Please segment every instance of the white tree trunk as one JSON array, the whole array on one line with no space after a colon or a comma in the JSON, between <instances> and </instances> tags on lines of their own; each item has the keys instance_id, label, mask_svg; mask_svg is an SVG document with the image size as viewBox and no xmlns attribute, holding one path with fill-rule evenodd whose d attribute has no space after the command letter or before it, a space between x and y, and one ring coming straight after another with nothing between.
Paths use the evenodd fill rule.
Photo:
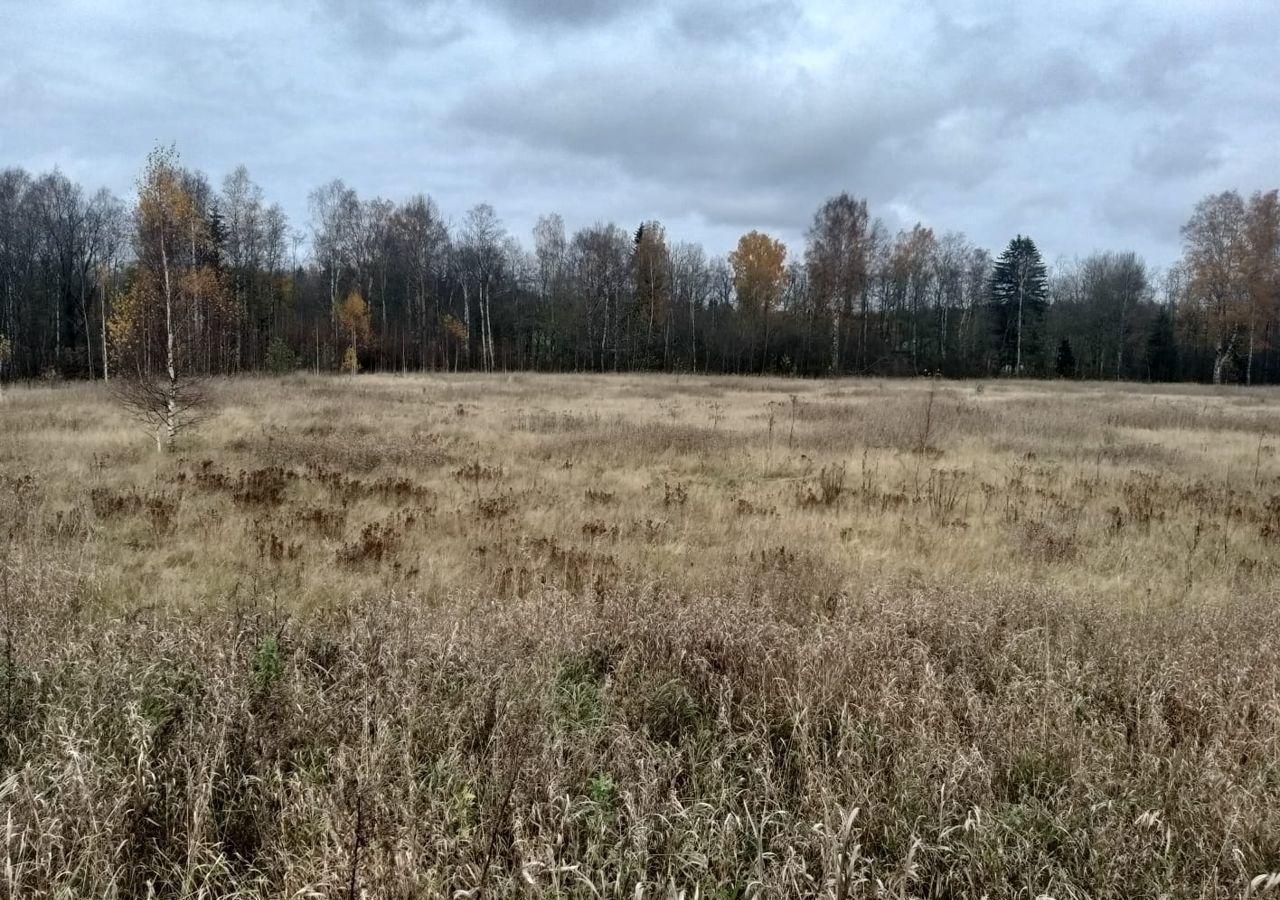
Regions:
<instances>
[{"instance_id":1,"label":"white tree trunk","mask_svg":"<svg viewBox=\"0 0 1280 900\"><path fill-rule=\"evenodd\" d=\"M833 310L832 325L831 356L831 371L837 374L839 370L840 322L840 312L838 308Z\"/></svg>"},{"instance_id":2,"label":"white tree trunk","mask_svg":"<svg viewBox=\"0 0 1280 900\"><path fill-rule=\"evenodd\" d=\"M1249 332L1249 339L1247 355L1246 372L1246 385L1251 385L1252 368L1254 353L1254 330L1251 324Z\"/></svg>"},{"instance_id":3,"label":"white tree trunk","mask_svg":"<svg viewBox=\"0 0 1280 900\"><path fill-rule=\"evenodd\" d=\"M109 364L108 343L107 320L107 294L105 286L102 290L101 305L101 338L103 369L103 377L104 383L109 383Z\"/></svg>"},{"instance_id":4,"label":"white tree trunk","mask_svg":"<svg viewBox=\"0 0 1280 900\"><path fill-rule=\"evenodd\" d=\"M463 343L463 350L468 359L468 363L470 366L471 358L470 348L471 332L471 311L469 301L469 294L464 276L462 280L462 289L464 310L464 319L463 321L465 333Z\"/></svg>"},{"instance_id":5,"label":"white tree trunk","mask_svg":"<svg viewBox=\"0 0 1280 900\"><path fill-rule=\"evenodd\" d=\"M167 385L165 391L163 417L165 444L168 449L172 448L177 431L176 412L176 399L177 377L175 358L172 286L165 244L162 236L160 244L165 296L166 358Z\"/></svg>"}]
</instances>

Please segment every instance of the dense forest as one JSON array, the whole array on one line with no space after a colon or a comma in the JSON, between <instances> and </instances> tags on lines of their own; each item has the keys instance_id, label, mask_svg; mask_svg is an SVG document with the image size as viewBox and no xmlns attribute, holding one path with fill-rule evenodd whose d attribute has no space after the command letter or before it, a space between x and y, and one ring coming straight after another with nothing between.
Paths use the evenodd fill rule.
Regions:
<instances>
[{"instance_id":1,"label":"dense forest","mask_svg":"<svg viewBox=\"0 0 1280 900\"><path fill-rule=\"evenodd\" d=\"M291 223L241 166L216 186L203 174L183 168L172 150L158 150L148 163L137 198L127 203L104 189L92 194L59 172L0 171L0 378L101 378L158 372L163 354L150 352L164 334L178 342L180 363L192 374L344 370L696 371L741 373L990 376L1004 374L1068 378L1280 382L1280 203L1275 190L1246 197L1231 191L1207 197L1188 213L1180 262L1158 273L1133 252L1103 252L1047 266L1032 238L1015 235L996 257L958 232L940 233L922 225L892 234L862 200L843 192L818 207L801 248L752 230L723 258L669 234L660 222L591 224L570 234L557 214L543 216L525 242L508 231L493 206L479 203L453 223L426 194L402 200L364 199L338 179L310 193L308 223ZM154 301L162 294L172 300L162 314Z\"/></svg>"}]
</instances>

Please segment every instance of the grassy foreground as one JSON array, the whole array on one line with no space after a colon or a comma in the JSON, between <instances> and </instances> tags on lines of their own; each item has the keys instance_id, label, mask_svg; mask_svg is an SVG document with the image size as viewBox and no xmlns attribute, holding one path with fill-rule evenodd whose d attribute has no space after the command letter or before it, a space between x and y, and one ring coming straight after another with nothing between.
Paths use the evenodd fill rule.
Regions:
<instances>
[{"instance_id":1,"label":"grassy foreground","mask_svg":"<svg viewBox=\"0 0 1280 900\"><path fill-rule=\"evenodd\" d=\"M1279 893L1280 769L1280 473L1278 393L1036 384L498 376L257 380L216 384L219 413L175 455L159 456L94 386L7 390L0 404L0 599L2 620L0 786L7 896L642 897L1239 897Z\"/></svg>"}]
</instances>

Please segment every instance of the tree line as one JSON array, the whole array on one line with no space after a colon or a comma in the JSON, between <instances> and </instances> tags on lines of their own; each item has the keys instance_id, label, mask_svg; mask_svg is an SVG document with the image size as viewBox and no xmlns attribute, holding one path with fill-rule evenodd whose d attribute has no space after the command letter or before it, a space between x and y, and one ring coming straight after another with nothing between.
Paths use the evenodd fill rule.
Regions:
<instances>
[{"instance_id":1,"label":"tree line","mask_svg":"<svg viewBox=\"0 0 1280 900\"><path fill-rule=\"evenodd\" d=\"M482 202L451 222L426 194L400 201L364 199L339 179L317 188L309 197L309 222L297 229L240 166L215 187L204 174L184 168L173 150L160 148L147 161L135 200L127 204L104 189L91 194L57 170L36 176L14 167L0 172L0 379L155 377L177 366L185 374L358 370L680 371L737 373L995 376L1276 383L1280 373L1280 204L1275 190L1245 197L1232 190L1203 198L1182 228L1183 258L1160 273L1132 252L1100 252L1047 266L1032 238L1017 234L996 258L958 232L941 233L920 224L893 234L862 200L844 192L819 205L800 248L752 230L725 257L673 238L660 222L592 224L570 233L556 213L540 217L526 242L510 233L493 207Z\"/></svg>"}]
</instances>

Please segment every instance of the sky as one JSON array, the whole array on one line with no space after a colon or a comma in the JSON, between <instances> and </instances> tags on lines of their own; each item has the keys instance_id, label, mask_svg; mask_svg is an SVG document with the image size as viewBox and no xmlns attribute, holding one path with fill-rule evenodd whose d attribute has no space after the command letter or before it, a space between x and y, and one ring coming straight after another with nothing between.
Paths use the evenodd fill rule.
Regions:
<instances>
[{"instance_id":1,"label":"sky","mask_svg":"<svg viewBox=\"0 0 1280 900\"><path fill-rule=\"evenodd\" d=\"M959 231L996 253L1017 233L1031 234L1049 262L1104 250L1135 250L1157 267L1179 256L1179 228L1200 198L1229 188L1246 193L1280 187L1280 5L1274 0L1077 0L1071 3L950 0L815 2L799 0L657 0L651 3L552 0L0 0L0 166L62 171L91 190L103 185L127 197L151 147L175 143L184 165L204 171L216 186L239 163L301 230L309 231L308 192L338 176L366 199L428 193L455 222L475 203L488 202L526 246L538 215L559 212L570 230L607 220L631 229L646 219L662 220L670 240L700 241L711 255L726 253L747 229L768 231L801 255L805 231L821 201L844 191L863 198L892 231L922 223L938 232Z\"/></svg>"}]
</instances>

